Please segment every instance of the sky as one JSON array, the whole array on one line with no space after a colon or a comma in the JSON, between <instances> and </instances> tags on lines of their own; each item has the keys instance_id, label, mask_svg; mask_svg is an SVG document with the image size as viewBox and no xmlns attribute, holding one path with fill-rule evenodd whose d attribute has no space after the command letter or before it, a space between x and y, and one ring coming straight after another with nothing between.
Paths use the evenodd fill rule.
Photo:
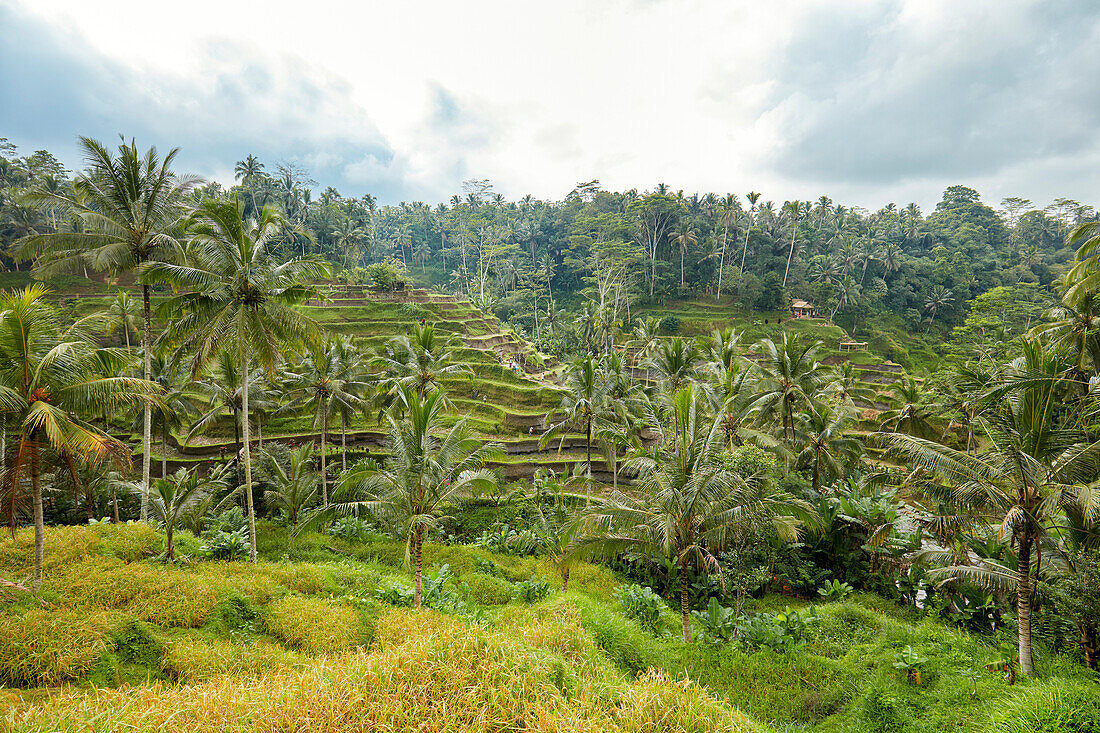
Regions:
<instances>
[{"instance_id":1,"label":"sky","mask_svg":"<svg viewBox=\"0 0 1100 733\"><path fill-rule=\"evenodd\" d=\"M115 142L119 134L162 149L179 147L178 169L230 184L235 162L252 153L268 165L289 161L308 170L320 189L332 185L346 195L374 194L382 203L447 200L469 178L487 178L507 197L563 198L577 182L598 179L606 190L652 189L659 181L686 192L758 192L773 200L830 198L872 210L891 202L932 207L948 185L972 185L993 206L1006 196L1023 196L1042 206L1059 196L1100 204L1100 4L1091 0L904 0L880 1L601 0L412 2L190 0L184 3L119 0L0 0L0 132L24 153L47 148L71 168L79 168L78 134Z\"/></svg>"}]
</instances>

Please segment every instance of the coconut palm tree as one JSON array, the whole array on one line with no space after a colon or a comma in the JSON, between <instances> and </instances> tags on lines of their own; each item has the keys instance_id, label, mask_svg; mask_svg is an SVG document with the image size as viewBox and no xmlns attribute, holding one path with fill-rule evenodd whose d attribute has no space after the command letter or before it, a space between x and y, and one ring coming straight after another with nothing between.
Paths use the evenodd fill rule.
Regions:
<instances>
[{"instance_id":1,"label":"coconut palm tree","mask_svg":"<svg viewBox=\"0 0 1100 733\"><path fill-rule=\"evenodd\" d=\"M754 403L754 409L765 419L773 419L778 416L783 435L793 445L795 437L794 410L811 406L819 391L832 379L831 370L816 360L820 342L803 342L796 336L784 333L778 343L768 338L756 343L755 350L765 356L756 364L762 377L758 385L760 395Z\"/></svg>"},{"instance_id":2,"label":"coconut palm tree","mask_svg":"<svg viewBox=\"0 0 1100 733\"><path fill-rule=\"evenodd\" d=\"M131 347L130 336L131 331L138 332L139 311L138 306L128 292L120 289L108 309L108 318L106 331L107 335L113 334L116 329L121 329L124 335L125 344L127 349Z\"/></svg>"},{"instance_id":3,"label":"coconut palm tree","mask_svg":"<svg viewBox=\"0 0 1100 733\"><path fill-rule=\"evenodd\" d=\"M249 399L250 365L254 359L267 374L273 373L282 345L306 342L318 334L317 324L293 307L321 294L306 282L331 275L329 265L315 255L303 256L284 261L268 248L273 239L288 226L285 217L275 210L264 206L257 218L245 220L241 198L207 200L199 207L189 225L194 262L186 266L160 262L149 262L142 270L143 282L169 284L186 291L170 300L164 310L176 317L165 334L170 342L178 345L177 354L191 353L191 374L196 376L206 364L227 348L235 351L242 374L242 401L241 418L245 474L245 493L248 512L251 561L256 562L255 514L253 505Z\"/></svg>"},{"instance_id":4,"label":"coconut palm tree","mask_svg":"<svg viewBox=\"0 0 1100 733\"><path fill-rule=\"evenodd\" d=\"M256 156L250 154L243 160L237 161L234 171L234 179L239 181L249 190L252 206L252 212L254 213L259 211L256 201L255 190L256 181L263 173L264 164L260 162Z\"/></svg>"},{"instance_id":5,"label":"coconut palm tree","mask_svg":"<svg viewBox=\"0 0 1100 733\"><path fill-rule=\"evenodd\" d=\"M149 503L153 517L163 524L166 534L165 560L170 561L174 560L174 532L182 517L192 505L221 484L220 472L226 467L220 467L212 474L205 477L199 475L197 471L181 468L169 476L155 479L150 489Z\"/></svg>"},{"instance_id":6,"label":"coconut palm tree","mask_svg":"<svg viewBox=\"0 0 1100 733\"><path fill-rule=\"evenodd\" d=\"M686 253L689 248L697 244L698 238L696 231L689 226L687 222L683 222L679 230L670 234L670 243L673 243L678 248L681 255L681 288L683 288L685 283L685 277L684 262Z\"/></svg>"},{"instance_id":7,"label":"coconut palm tree","mask_svg":"<svg viewBox=\"0 0 1100 733\"><path fill-rule=\"evenodd\" d=\"M934 439L936 434L931 422L938 406L930 399L930 395L914 377L908 375L891 385L889 389L892 394L885 397L890 408L881 413L879 419L881 425L888 430L912 435L928 439Z\"/></svg>"},{"instance_id":8,"label":"coconut palm tree","mask_svg":"<svg viewBox=\"0 0 1100 733\"><path fill-rule=\"evenodd\" d=\"M654 560L665 558L678 566L683 642L691 642L688 573L693 568L711 572L718 569L717 556L740 535L769 524L786 540L796 539L801 519L812 518L812 507L766 481L741 477L724 456L724 440L721 428L707 412L698 388L690 383L665 398L674 436L670 443L636 451L624 466L638 478L630 494L617 492L593 507L582 520L572 555L577 556L612 556L632 551Z\"/></svg>"},{"instance_id":9,"label":"coconut palm tree","mask_svg":"<svg viewBox=\"0 0 1100 733\"><path fill-rule=\"evenodd\" d=\"M670 393L676 391L687 382L693 380L697 374L697 368L702 361L702 355L693 340L677 337L658 343L648 361L648 368L658 375L658 382Z\"/></svg>"},{"instance_id":10,"label":"coconut palm tree","mask_svg":"<svg viewBox=\"0 0 1100 733\"><path fill-rule=\"evenodd\" d=\"M326 338L309 346L305 358L299 362L299 368L288 376L286 384L291 401L286 408L294 410L307 405L313 414L313 428L320 431L319 438L322 496L322 505L327 506L329 502L327 455L327 441L330 417L360 410L362 389L351 364L345 362L347 351L341 348L339 343Z\"/></svg>"},{"instance_id":11,"label":"coconut palm tree","mask_svg":"<svg viewBox=\"0 0 1100 733\"><path fill-rule=\"evenodd\" d=\"M1045 538L1058 534L1063 515L1072 514L1093 523L1100 521L1100 506L1093 483L1100 472L1100 441L1090 442L1087 434L1059 426L1054 417L1065 392L1064 366L1056 355L1043 351L1036 342L1025 343L1025 353L1018 367L1019 380L1002 384L985 394L986 408L979 419L990 446L973 455L923 438L898 433L888 436L892 447L938 480L925 487L926 493L968 515L978 516L997 526L999 537L1009 536L1016 548L1017 562L1015 577L1005 568L980 565L952 566L937 572L940 578L964 580L1002 591L1015 591L1020 670L1027 675L1034 672L1031 632L1034 579L1039 574L1042 557L1040 545Z\"/></svg>"},{"instance_id":12,"label":"coconut palm tree","mask_svg":"<svg viewBox=\"0 0 1100 733\"><path fill-rule=\"evenodd\" d=\"M585 436L587 476L591 479L592 448L593 440L604 420L612 411L607 399L608 383L595 358L589 355L575 360L567 372L565 388L558 410L562 417L559 421L550 424L540 440L540 448L544 448L554 436L560 435L559 452L569 430L582 430ZM589 481L589 502L591 499L591 482ZM548 422L552 416L547 415Z\"/></svg>"},{"instance_id":13,"label":"coconut palm tree","mask_svg":"<svg viewBox=\"0 0 1100 733\"><path fill-rule=\"evenodd\" d=\"M148 381L120 375L131 369L129 355L121 350L97 348L90 335L76 327L63 331L58 312L44 299L48 291L40 284L18 291L0 294L0 407L8 414L6 424L14 429L14 455L6 477L13 521L18 485L24 476L30 479L35 530L34 589L37 593L42 581L44 535L41 475L44 452L48 450L61 456L78 482L72 460L96 463L111 460L122 469L129 466L129 451L122 442L89 424L89 418L145 400L155 401L156 386Z\"/></svg>"},{"instance_id":14,"label":"coconut palm tree","mask_svg":"<svg viewBox=\"0 0 1100 733\"><path fill-rule=\"evenodd\" d=\"M438 527L438 514L440 506L456 497L494 489L499 481L495 473L484 468L486 463L500 459L503 453L499 445L483 443L474 437L464 419L445 431L446 411L442 392L436 391L422 395L414 388L403 386L398 390L401 418L393 410L388 413L388 458L380 465L370 458L354 466L341 478L337 496L343 500L315 512L304 526L312 526L335 515L357 515L368 511L404 537L407 549L406 560L412 559L414 567L414 609L421 606L423 546L427 534Z\"/></svg>"},{"instance_id":15,"label":"coconut palm tree","mask_svg":"<svg viewBox=\"0 0 1100 733\"><path fill-rule=\"evenodd\" d=\"M48 203L59 204L75 214L81 222L81 231L51 233L28 237L21 245L20 254L25 257L37 255L35 270L41 276L70 271L81 271L88 266L102 272L140 271L146 263L178 259L181 249L178 237L188 211L186 197L201 181L198 177L177 175L170 169L180 149L172 149L162 160L153 146L142 155L134 142L119 144L117 159L103 143L82 136L79 142L89 168L73 184L74 195L69 199L58 193L43 193L37 197ZM152 315L150 283L139 276L142 288L144 379L151 380L152 342ZM142 487L149 487L152 425L151 403L145 402L142 450ZM148 511L143 493L143 519Z\"/></svg>"},{"instance_id":16,"label":"coconut palm tree","mask_svg":"<svg viewBox=\"0 0 1100 733\"><path fill-rule=\"evenodd\" d=\"M285 462L279 460L279 455L269 450L260 451L260 469L268 487L265 493L265 502L285 511L292 528L297 528L301 514L315 499L319 482L319 478L313 466L313 445L306 443L295 449L288 451Z\"/></svg>"},{"instance_id":17,"label":"coconut palm tree","mask_svg":"<svg viewBox=\"0 0 1100 733\"><path fill-rule=\"evenodd\" d=\"M414 325L411 334L392 338L373 361L373 365L382 371L383 383L378 395L387 405L393 402L400 387L411 386L422 396L442 388L442 379L472 374L470 367L457 361L456 353L459 343L453 336L441 337L432 324Z\"/></svg>"},{"instance_id":18,"label":"coconut palm tree","mask_svg":"<svg viewBox=\"0 0 1100 733\"><path fill-rule=\"evenodd\" d=\"M797 464L811 467L812 487L817 493L820 489L822 475L843 480L847 472L847 468L857 460L862 451L862 443L850 434L856 418L854 409L845 404L825 401L814 403L796 415L795 442L802 447L797 459Z\"/></svg>"},{"instance_id":19,"label":"coconut palm tree","mask_svg":"<svg viewBox=\"0 0 1100 733\"><path fill-rule=\"evenodd\" d=\"M751 192L746 195L746 198L749 202L748 219L744 234L743 251L739 272L740 276L744 274L744 268L747 255L747 251L749 235L754 223L754 218L757 208L757 204L762 194L755 192Z\"/></svg>"}]
</instances>

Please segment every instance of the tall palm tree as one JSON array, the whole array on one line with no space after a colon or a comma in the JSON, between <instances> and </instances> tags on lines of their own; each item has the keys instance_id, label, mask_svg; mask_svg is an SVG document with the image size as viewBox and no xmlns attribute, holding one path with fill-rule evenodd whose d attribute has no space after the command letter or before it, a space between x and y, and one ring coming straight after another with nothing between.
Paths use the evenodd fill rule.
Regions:
<instances>
[{"instance_id":1,"label":"tall palm tree","mask_svg":"<svg viewBox=\"0 0 1100 733\"><path fill-rule=\"evenodd\" d=\"M941 309L951 304L954 299L952 290L942 285L935 285L924 303L925 310L929 312L929 328L934 320L937 312Z\"/></svg>"},{"instance_id":2,"label":"tall palm tree","mask_svg":"<svg viewBox=\"0 0 1100 733\"><path fill-rule=\"evenodd\" d=\"M559 450L564 442L567 432L571 430L580 430L584 432L586 444L586 470L589 481L589 502L591 498L591 472L593 439L601 426L601 419L610 413L607 397L608 384L595 358L589 355L575 360L567 372L565 389L558 409L562 417L558 422L550 424L540 440L540 447L545 447L555 435L560 435ZM547 415L548 423L552 416Z\"/></svg>"},{"instance_id":3,"label":"tall palm tree","mask_svg":"<svg viewBox=\"0 0 1100 733\"><path fill-rule=\"evenodd\" d=\"M1033 342L1025 344L1025 354L1016 368L1019 377L985 393L986 407L980 420L990 446L974 455L919 437L895 433L889 437L893 447L938 480L925 488L926 492L965 513L998 525L1000 536L1010 536L1018 551L1015 578L1006 569L970 565L949 567L940 572L941 577L966 580L1016 594L1020 670L1027 675L1034 672L1031 630L1034 583L1042 562L1041 540L1059 532L1063 514L1072 514L1092 523L1100 521L1100 505L1093 485L1100 470L1100 441L1092 442L1086 433L1060 426L1054 416L1065 392L1064 367L1057 357Z\"/></svg>"},{"instance_id":4,"label":"tall palm tree","mask_svg":"<svg viewBox=\"0 0 1100 733\"><path fill-rule=\"evenodd\" d=\"M677 337L670 340L659 342L648 361L648 367L658 375L658 380L669 393L674 392L687 382L695 378L702 356L694 340Z\"/></svg>"},{"instance_id":5,"label":"tall palm tree","mask_svg":"<svg viewBox=\"0 0 1100 733\"><path fill-rule=\"evenodd\" d=\"M345 363L344 359L348 352L341 348L338 342L327 339L311 344L298 369L289 375L287 382L288 391L292 399L287 408L292 409L308 406L313 414L313 428L320 431L320 450L322 505L327 506L329 502L327 457L327 440L330 418L336 415L358 410L362 405L360 383L356 381L352 365Z\"/></svg>"},{"instance_id":6,"label":"tall palm tree","mask_svg":"<svg viewBox=\"0 0 1100 733\"><path fill-rule=\"evenodd\" d=\"M670 234L670 241L677 246L681 255L681 288L683 288L685 283L685 274L684 263L686 252L688 248L695 245L698 240L696 231L689 226L687 222L683 222L679 230Z\"/></svg>"},{"instance_id":7,"label":"tall palm tree","mask_svg":"<svg viewBox=\"0 0 1100 733\"><path fill-rule=\"evenodd\" d=\"M423 544L427 533L438 527L438 513L441 506L455 497L494 489L498 482L495 473L484 468L485 464L500 458L504 454L497 444L484 444L473 436L464 418L445 432L443 422L446 417L442 391L422 395L413 388L402 386L398 394L402 407L400 419L392 410L388 415L389 431L387 446L389 457L380 465L372 459L366 459L350 469L341 479L338 495L345 500L315 512L305 526L311 526L335 514L356 515L364 511L374 515L401 534L406 541L407 556L414 564L414 609L421 606Z\"/></svg>"},{"instance_id":8,"label":"tall palm tree","mask_svg":"<svg viewBox=\"0 0 1100 733\"><path fill-rule=\"evenodd\" d=\"M785 202L782 209L782 214L787 220L791 235L788 258L785 269L782 285L786 287L789 270L792 261L798 227L804 215L804 209L808 207L809 203L797 200Z\"/></svg>"},{"instance_id":9,"label":"tall palm tree","mask_svg":"<svg viewBox=\"0 0 1100 733\"><path fill-rule=\"evenodd\" d=\"M748 220L745 231L742 257L739 270L739 274L744 275L744 267L747 255L747 250L749 235L754 223L754 218L757 208L757 204L762 194L755 192L751 192L746 195L746 199L749 201Z\"/></svg>"},{"instance_id":10,"label":"tall palm tree","mask_svg":"<svg viewBox=\"0 0 1100 733\"><path fill-rule=\"evenodd\" d=\"M127 291L119 290L108 309L108 319L106 333L112 335L117 328L123 331L125 344L127 349L131 347L130 336L131 331L139 331L137 326L139 315L138 307Z\"/></svg>"},{"instance_id":11,"label":"tall palm tree","mask_svg":"<svg viewBox=\"0 0 1100 733\"><path fill-rule=\"evenodd\" d=\"M30 479L35 530L34 589L37 593L42 579L44 544L43 504L40 480L44 451L49 450L61 456L78 481L71 459L93 463L111 460L124 469L129 465L129 451L123 443L91 425L89 418L147 399L155 402L156 386L147 381L120 375L132 368L126 352L96 347L90 335L78 329L62 330L59 313L44 299L48 291L40 284L18 291L0 294L0 408L8 413L7 424L14 427L14 456L6 478L13 520L17 489L24 474Z\"/></svg>"},{"instance_id":12,"label":"tall palm tree","mask_svg":"<svg viewBox=\"0 0 1100 733\"><path fill-rule=\"evenodd\" d=\"M141 268L147 263L177 259L180 251L179 234L187 212L186 197L201 181L198 177L177 175L170 169L179 149L172 149L162 160L153 146L142 155L134 142L119 144L117 159L103 143L82 136L79 142L89 168L74 182L72 199L56 193L41 193L42 200L64 206L80 219L83 231L50 233L26 238L21 248L23 256L37 255L36 272L43 276L65 271L80 271L88 265L101 272L138 271L142 287L144 379L151 380L152 342L152 316L150 283L140 276ZM145 402L142 450L142 487L149 488L152 421L151 404ZM143 489L143 520L148 509Z\"/></svg>"},{"instance_id":13,"label":"tall palm tree","mask_svg":"<svg viewBox=\"0 0 1100 733\"><path fill-rule=\"evenodd\" d=\"M252 212L254 213L259 211L256 201L255 190L256 179L262 175L264 164L260 162L256 156L250 154L243 160L237 161L234 171L234 180L240 180L245 187L249 189L252 206Z\"/></svg>"},{"instance_id":14,"label":"tall palm tree","mask_svg":"<svg viewBox=\"0 0 1100 733\"><path fill-rule=\"evenodd\" d=\"M329 265L316 256L303 256L284 261L267 246L288 225L282 214L266 206L256 219L245 220L243 203L237 198L205 201L197 210L189 227L195 261L188 266L153 261L142 268L144 282L163 283L188 291L167 302L166 311L176 316L166 334L170 342L178 343L178 354L191 353L192 376L224 349L236 349L242 376L242 425L245 478L245 492L249 523L251 561L256 562L255 512L253 507L249 401L250 365L253 359L267 374L273 374L281 345L304 342L317 336L318 326L293 306L321 296L307 281L330 276Z\"/></svg>"},{"instance_id":15,"label":"tall palm tree","mask_svg":"<svg viewBox=\"0 0 1100 733\"><path fill-rule=\"evenodd\" d=\"M658 443L652 449L636 451L624 466L638 478L630 494L615 492L607 500L592 507L584 519L575 542L574 556L610 556L632 551L654 559L665 558L678 566L683 641L691 642L688 573L692 568L711 572L718 568L717 556L740 535L769 524L786 540L796 539L800 518L812 517L812 509L802 501L773 486L771 482L740 476L724 456L724 442L721 429L705 409L705 402L694 385L688 384L666 399L675 438L665 445Z\"/></svg>"},{"instance_id":16,"label":"tall palm tree","mask_svg":"<svg viewBox=\"0 0 1100 733\"><path fill-rule=\"evenodd\" d=\"M770 339L765 339L756 344L755 349L765 357L756 364L763 377L758 387L761 393L753 408L767 420L778 415L784 437L793 444L795 437L794 410L811 406L819 391L832 379L831 370L819 363L816 358L821 342L805 342L785 332L778 343Z\"/></svg>"},{"instance_id":17,"label":"tall palm tree","mask_svg":"<svg viewBox=\"0 0 1100 733\"><path fill-rule=\"evenodd\" d=\"M411 334L392 338L373 360L373 365L381 370L385 386L379 395L386 398L387 404L395 399L399 386L411 386L422 396L442 388L442 379L472 374L470 367L458 361L456 355L459 343L454 336L441 337L432 324L414 325Z\"/></svg>"},{"instance_id":18,"label":"tall palm tree","mask_svg":"<svg viewBox=\"0 0 1100 733\"><path fill-rule=\"evenodd\" d=\"M936 434L931 422L938 406L930 399L930 395L914 377L907 375L900 380L891 385L889 390L892 394L885 396L889 408L880 414L880 423L885 428L894 432L905 433L927 439L934 439Z\"/></svg>"}]
</instances>

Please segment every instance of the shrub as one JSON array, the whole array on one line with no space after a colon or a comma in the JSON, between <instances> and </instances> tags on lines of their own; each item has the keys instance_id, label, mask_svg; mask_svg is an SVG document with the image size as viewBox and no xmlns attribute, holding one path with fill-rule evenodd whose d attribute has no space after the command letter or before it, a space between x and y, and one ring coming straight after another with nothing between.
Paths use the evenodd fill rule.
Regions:
<instances>
[{"instance_id":1,"label":"shrub","mask_svg":"<svg viewBox=\"0 0 1100 733\"><path fill-rule=\"evenodd\" d=\"M359 615L355 610L326 600L296 597L288 597L274 601L268 608L267 629L272 635L296 649L309 654L330 654L345 650L357 644L361 635Z\"/></svg>"},{"instance_id":2,"label":"shrub","mask_svg":"<svg viewBox=\"0 0 1100 733\"><path fill-rule=\"evenodd\" d=\"M345 516L337 519L327 530L330 535L350 541L362 541L368 537L373 528L371 524L353 516Z\"/></svg>"},{"instance_id":3,"label":"shrub","mask_svg":"<svg viewBox=\"0 0 1100 733\"><path fill-rule=\"evenodd\" d=\"M377 594L378 599L387 604L395 606L411 607L414 601L415 594L414 589L398 581L393 581L383 585L378 589Z\"/></svg>"},{"instance_id":4,"label":"shrub","mask_svg":"<svg viewBox=\"0 0 1100 733\"><path fill-rule=\"evenodd\" d=\"M706 611L692 611L692 616L701 628L704 639L711 642L724 642L732 640L737 632L737 622L735 610L721 605L716 598L711 596Z\"/></svg>"},{"instance_id":5,"label":"shrub","mask_svg":"<svg viewBox=\"0 0 1100 733\"><path fill-rule=\"evenodd\" d=\"M199 547L199 554L208 559L233 561L242 558L249 553L249 537L247 529L230 531L224 530L216 530L207 536L204 543Z\"/></svg>"},{"instance_id":6,"label":"shrub","mask_svg":"<svg viewBox=\"0 0 1100 733\"><path fill-rule=\"evenodd\" d=\"M822 587L818 589L817 594L825 600L843 600L853 591L853 587L847 583L834 579L825 583Z\"/></svg>"},{"instance_id":7,"label":"shrub","mask_svg":"<svg viewBox=\"0 0 1100 733\"><path fill-rule=\"evenodd\" d=\"M659 325L661 329L665 334L674 335L680 332L681 326L681 320L676 316L671 315L662 318Z\"/></svg>"},{"instance_id":8,"label":"shrub","mask_svg":"<svg viewBox=\"0 0 1100 733\"><path fill-rule=\"evenodd\" d=\"M810 628L820 620L813 607L801 611L793 610L788 607L782 612L774 614L751 614L742 618L738 625L738 643L744 647L751 648L768 648L776 651L787 652L805 644L808 639Z\"/></svg>"},{"instance_id":9,"label":"shrub","mask_svg":"<svg viewBox=\"0 0 1100 733\"><path fill-rule=\"evenodd\" d=\"M516 582L515 586L518 597L523 601L529 603L540 601L548 595L551 589L549 583L544 576L539 578L532 576L529 580Z\"/></svg>"},{"instance_id":10,"label":"shrub","mask_svg":"<svg viewBox=\"0 0 1100 733\"><path fill-rule=\"evenodd\" d=\"M649 587L643 587L635 584L621 586L616 594L623 612L627 617L635 621L643 628L654 634L660 634L662 618L668 614L668 606L662 598Z\"/></svg>"}]
</instances>

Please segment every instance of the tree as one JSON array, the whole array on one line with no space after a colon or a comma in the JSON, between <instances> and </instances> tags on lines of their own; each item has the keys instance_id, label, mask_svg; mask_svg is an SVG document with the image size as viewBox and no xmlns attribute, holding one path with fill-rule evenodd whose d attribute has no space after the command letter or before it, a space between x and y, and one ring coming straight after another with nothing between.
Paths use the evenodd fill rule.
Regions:
<instances>
[{"instance_id":1,"label":"tree","mask_svg":"<svg viewBox=\"0 0 1100 733\"><path fill-rule=\"evenodd\" d=\"M252 206L251 210L254 214L259 211L256 201L255 188L256 180L263 175L263 171L264 165L254 155L250 154L243 160L237 161L234 171L234 179L239 181L249 190Z\"/></svg>"},{"instance_id":2,"label":"tree","mask_svg":"<svg viewBox=\"0 0 1100 733\"><path fill-rule=\"evenodd\" d=\"M1010 536L1016 548L1017 561L1014 578L1005 568L991 569L979 565L951 566L940 571L939 576L973 582L1001 591L1015 591L1021 672L1034 673L1031 633L1034 582L1042 557L1040 542L1057 533L1062 513L1071 512L1091 522L1100 521L1100 507L1090 486L1100 471L1100 441L1090 442L1087 434L1057 425L1054 409L1065 391L1064 366L1059 355L1044 351L1036 341L1024 342L1024 352L1015 374L984 395L986 407L980 418L990 447L972 455L923 438L896 433L888 437L892 447L938 480L925 487L926 492L963 512L998 524L998 536Z\"/></svg>"},{"instance_id":3,"label":"tree","mask_svg":"<svg viewBox=\"0 0 1100 733\"><path fill-rule=\"evenodd\" d=\"M107 335L113 334L116 329L122 329L126 348L130 349L130 331L137 331L138 313L138 307L127 291L119 290L108 309L108 322L106 330Z\"/></svg>"},{"instance_id":4,"label":"tree","mask_svg":"<svg viewBox=\"0 0 1100 733\"><path fill-rule=\"evenodd\" d=\"M154 401L156 386L147 381L119 375L130 369L129 356L123 351L95 347L92 337L77 326L63 331L58 312L44 299L48 292L42 285L33 285L23 290L0 294L0 407L9 414L8 425L15 425L14 456L6 477L14 532L14 509L19 483L24 474L30 479L35 530L34 589L37 593L42 581L44 542L44 520L40 479L44 451L53 451L79 483L74 461L97 463L110 460L122 468L129 466L129 451L122 442L89 424L88 418L144 400Z\"/></svg>"},{"instance_id":5,"label":"tree","mask_svg":"<svg viewBox=\"0 0 1100 733\"><path fill-rule=\"evenodd\" d=\"M327 456L327 441L330 417L356 410L361 406L362 384L358 381L352 365L344 362L348 352L339 343L326 339L309 345L306 356L300 363L301 368L290 374L287 383L292 400L288 407L293 410L307 404L313 413L313 429L320 430L320 457L322 496L322 505L327 506L329 502Z\"/></svg>"},{"instance_id":6,"label":"tree","mask_svg":"<svg viewBox=\"0 0 1100 733\"><path fill-rule=\"evenodd\" d=\"M695 230L689 227L686 222L681 224L681 228L671 236L671 240L675 243L679 250L681 257L681 288L685 286L684 261L686 252L691 247L697 244L698 238Z\"/></svg>"},{"instance_id":7,"label":"tree","mask_svg":"<svg viewBox=\"0 0 1100 733\"><path fill-rule=\"evenodd\" d=\"M177 259L180 248L178 237L187 212L185 196L202 181L198 177L177 175L170 169L180 149L174 148L162 160L153 146L142 155L134 142L119 144L117 159L102 143L82 136L79 141L89 169L74 182L74 197L67 198L59 194L44 193L37 197L46 202L58 203L75 214L84 229L79 232L58 232L27 237L21 249L23 256L37 254L36 272L45 278L57 272L80 270L89 265L98 271L117 272L138 271L142 287L144 379L151 380L152 342L152 315L150 285L140 274L147 263ZM149 486L152 420L151 403L144 404L144 421L142 447L142 484L144 497ZM143 499L143 520L147 512L147 502Z\"/></svg>"},{"instance_id":8,"label":"tree","mask_svg":"<svg viewBox=\"0 0 1100 733\"><path fill-rule=\"evenodd\" d=\"M822 475L842 479L846 476L846 467L856 461L862 450L862 443L850 434L856 418L854 409L841 403L823 402L813 403L796 417L795 442L803 447L797 458L798 464L811 466L812 487L816 493L820 490Z\"/></svg>"},{"instance_id":9,"label":"tree","mask_svg":"<svg viewBox=\"0 0 1100 733\"><path fill-rule=\"evenodd\" d=\"M318 476L313 467L312 444L306 443L296 449L286 451L286 460L282 462L278 453L271 450L263 450L260 455L262 473L269 487L265 495L265 502L270 502L272 506L284 510L292 528L296 529L302 512L316 497L318 485Z\"/></svg>"},{"instance_id":10,"label":"tree","mask_svg":"<svg viewBox=\"0 0 1100 733\"><path fill-rule=\"evenodd\" d=\"M251 561L256 562L255 512L253 507L249 411L250 362L255 359L263 370L272 375L279 356L279 345L302 343L317 336L317 324L292 307L320 295L315 288L305 283L312 279L330 276L329 265L315 256L303 256L284 261L268 249L272 239L288 225L282 214L265 206L256 219L245 220L240 197L203 202L189 225L194 261L188 266L159 262L147 263L142 272L144 282L169 284L188 291L168 301L166 311L176 317L166 333L170 342L178 344L178 356L190 352L192 377L223 349L235 349L242 375L242 406L241 417L245 473L245 492L249 525Z\"/></svg>"},{"instance_id":11,"label":"tree","mask_svg":"<svg viewBox=\"0 0 1100 733\"><path fill-rule=\"evenodd\" d=\"M208 477L202 477L197 472L181 468L168 477L157 478L153 481L150 491L149 503L153 516L163 524L166 534L165 560L170 561L174 560L174 532L182 517L192 505L219 483L225 467L221 467Z\"/></svg>"},{"instance_id":12,"label":"tree","mask_svg":"<svg viewBox=\"0 0 1100 733\"><path fill-rule=\"evenodd\" d=\"M381 370L384 382L379 394L388 405L395 398L400 387L407 386L416 390L421 396L442 389L442 379L473 375L470 367L457 361L456 354L459 343L453 336L442 337L437 334L433 324L414 325L410 336L393 337L373 360L373 365Z\"/></svg>"},{"instance_id":13,"label":"tree","mask_svg":"<svg viewBox=\"0 0 1100 733\"><path fill-rule=\"evenodd\" d=\"M744 267L747 255L749 235L754 223L754 217L756 212L757 204L762 194L755 192L751 192L746 195L746 199L750 202L750 207L748 213L748 221L745 231L742 256L739 271L739 275L744 275Z\"/></svg>"},{"instance_id":14,"label":"tree","mask_svg":"<svg viewBox=\"0 0 1100 733\"><path fill-rule=\"evenodd\" d=\"M558 422L550 424L540 441L541 449L556 435L560 435L559 451L564 441L568 430L582 430L585 436L586 454L586 469L589 480L587 501L591 501L591 469L593 436L599 429L599 420L608 413L607 396L607 384L595 358L589 355L575 360L567 373L565 389L558 409L562 417Z\"/></svg>"},{"instance_id":15,"label":"tree","mask_svg":"<svg viewBox=\"0 0 1100 733\"><path fill-rule=\"evenodd\" d=\"M761 340L754 349L764 357L757 364L763 377L758 387L760 395L752 407L765 419L773 419L778 415L784 437L793 444L795 437L794 411L798 409L810 406L817 393L831 378L831 371L816 360L820 342L805 342L785 332L778 343L770 339Z\"/></svg>"},{"instance_id":16,"label":"tree","mask_svg":"<svg viewBox=\"0 0 1100 733\"><path fill-rule=\"evenodd\" d=\"M795 540L800 524L798 517L809 518L813 512L806 503L764 481L741 477L724 454L723 431L707 413L695 386L690 383L665 399L674 437L666 443L634 452L623 468L637 475L637 482L630 494L615 492L607 500L594 506L584 519L573 550L574 555L611 556L633 551L654 560L665 557L679 569L680 608L684 643L691 642L688 572L694 568L710 572L718 568L717 556L741 534L770 524L784 540Z\"/></svg>"},{"instance_id":17,"label":"tree","mask_svg":"<svg viewBox=\"0 0 1100 733\"><path fill-rule=\"evenodd\" d=\"M414 609L421 606L423 544L428 532L438 528L438 513L441 505L458 496L494 488L498 482L496 475L483 467L504 454L498 445L482 443L473 437L465 420L460 420L448 430L444 430L444 401L442 392L436 391L422 396L414 389L403 386L399 391L402 417L388 413L388 457L381 465L369 458L352 467L342 478L338 492L343 501L314 513L310 525L335 514L356 515L363 511L372 513L406 540L407 558L414 562Z\"/></svg>"}]
</instances>

